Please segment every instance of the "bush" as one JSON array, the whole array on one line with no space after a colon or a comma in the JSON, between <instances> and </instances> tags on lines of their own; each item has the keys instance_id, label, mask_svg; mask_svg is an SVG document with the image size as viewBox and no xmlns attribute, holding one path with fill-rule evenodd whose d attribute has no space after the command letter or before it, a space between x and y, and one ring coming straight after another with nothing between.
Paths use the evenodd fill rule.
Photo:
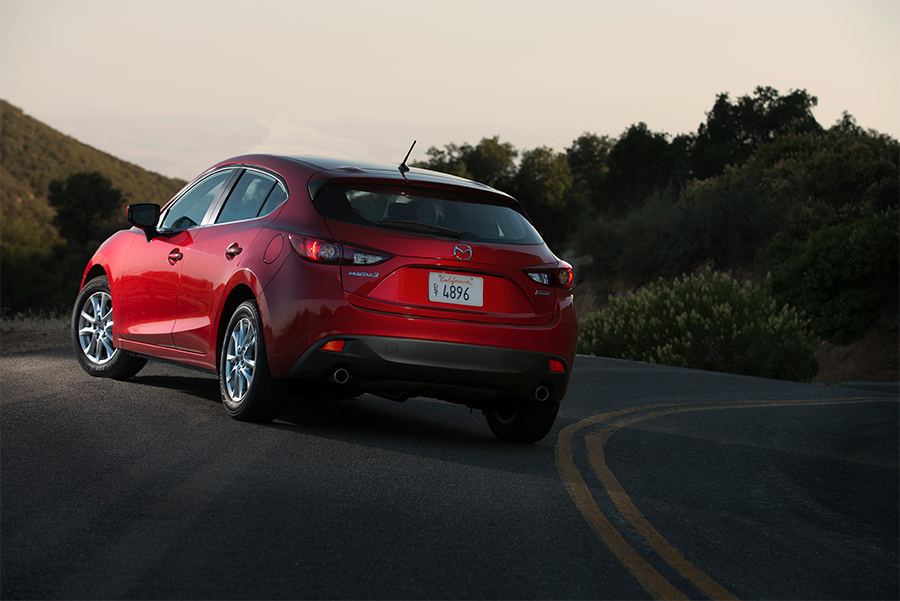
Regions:
<instances>
[{"instance_id":1,"label":"bush","mask_svg":"<svg viewBox=\"0 0 900 601\"><path fill-rule=\"evenodd\" d=\"M580 326L579 353L745 375L807 382L818 371L814 345L805 316L786 304L780 307L769 291L769 281L760 287L748 283L742 286L727 275L713 272L700 276L687 276L670 284L663 280L640 291L630 299L610 297L608 309L585 317Z\"/></svg>"},{"instance_id":2,"label":"bush","mask_svg":"<svg viewBox=\"0 0 900 601\"><path fill-rule=\"evenodd\" d=\"M777 266L773 279L773 288L778 297L804 309L811 317L813 329L821 337L837 344L846 344L862 334L868 325L875 321L881 306L897 306L898 286L900 276L900 214L896 208L884 212L864 215L845 223L827 225L815 231L804 240L791 243L788 251L779 248L780 254L786 255Z\"/></svg>"}]
</instances>

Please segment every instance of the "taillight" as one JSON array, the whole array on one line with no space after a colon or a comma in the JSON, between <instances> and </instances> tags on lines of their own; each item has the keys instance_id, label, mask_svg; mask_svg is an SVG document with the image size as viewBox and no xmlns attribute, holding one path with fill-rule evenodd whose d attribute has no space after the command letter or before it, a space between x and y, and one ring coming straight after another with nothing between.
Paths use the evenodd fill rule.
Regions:
<instances>
[{"instance_id":1,"label":"taillight","mask_svg":"<svg viewBox=\"0 0 900 601\"><path fill-rule=\"evenodd\" d=\"M344 247L344 263L356 265L373 265L382 263L392 256L370 250L348 247Z\"/></svg>"},{"instance_id":2,"label":"taillight","mask_svg":"<svg viewBox=\"0 0 900 601\"><path fill-rule=\"evenodd\" d=\"M301 257L307 260L315 262L336 263L340 262L342 255L341 244L326 240L307 237L291 233L289 237L294 251Z\"/></svg>"},{"instance_id":3,"label":"taillight","mask_svg":"<svg viewBox=\"0 0 900 601\"><path fill-rule=\"evenodd\" d=\"M538 283L549 286L551 283L551 274L547 272L531 271L526 273L529 278Z\"/></svg>"},{"instance_id":4,"label":"taillight","mask_svg":"<svg viewBox=\"0 0 900 601\"><path fill-rule=\"evenodd\" d=\"M557 279L560 286L567 289L572 289L574 282L574 277L573 268L567 264L564 266L559 268L557 274L558 274Z\"/></svg>"},{"instance_id":5,"label":"taillight","mask_svg":"<svg viewBox=\"0 0 900 601\"><path fill-rule=\"evenodd\" d=\"M289 238L294 251L301 257L309 261L335 264L358 265L374 265L388 260L392 255L369 249L363 249L346 246L332 240L314 238L297 234L290 234Z\"/></svg>"},{"instance_id":6,"label":"taillight","mask_svg":"<svg viewBox=\"0 0 900 601\"><path fill-rule=\"evenodd\" d=\"M526 275L535 282L546 286L563 287L561 288L572 289L574 281L574 275L572 267L568 263L560 261L560 267L555 269L533 270L526 270Z\"/></svg>"}]
</instances>

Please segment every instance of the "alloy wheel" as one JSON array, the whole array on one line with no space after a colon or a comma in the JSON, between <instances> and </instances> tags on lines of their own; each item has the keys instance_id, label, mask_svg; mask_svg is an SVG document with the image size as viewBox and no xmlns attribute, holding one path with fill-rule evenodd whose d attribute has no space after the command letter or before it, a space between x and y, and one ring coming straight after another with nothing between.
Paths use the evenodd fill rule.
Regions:
<instances>
[{"instance_id":1,"label":"alloy wheel","mask_svg":"<svg viewBox=\"0 0 900 601\"><path fill-rule=\"evenodd\" d=\"M257 355L257 332L250 319L242 318L234 326L230 334L225 359L225 381L227 393L231 401L238 402L245 396L251 385L256 367Z\"/></svg>"},{"instance_id":2,"label":"alloy wheel","mask_svg":"<svg viewBox=\"0 0 900 601\"><path fill-rule=\"evenodd\" d=\"M85 357L96 365L104 365L113 359L118 351L113 345L112 337L113 319L113 313L110 293L99 291L91 295L83 305L80 314L78 326L78 334L81 350Z\"/></svg>"}]
</instances>

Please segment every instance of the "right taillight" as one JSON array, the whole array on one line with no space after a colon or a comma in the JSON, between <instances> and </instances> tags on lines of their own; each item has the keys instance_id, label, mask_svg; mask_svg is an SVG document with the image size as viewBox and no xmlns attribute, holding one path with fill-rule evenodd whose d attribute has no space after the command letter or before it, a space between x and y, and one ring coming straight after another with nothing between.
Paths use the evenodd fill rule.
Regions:
<instances>
[{"instance_id":1,"label":"right taillight","mask_svg":"<svg viewBox=\"0 0 900 601\"><path fill-rule=\"evenodd\" d=\"M526 270L526 274L532 281L546 286L561 287L567 289L572 289L574 282L574 275L572 265L560 260L559 265L556 269L544 269Z\"/></svg>"},{"instance_id":2,"label":"right taillight","mask_svg":"<svg viewBox=\"0 0 900 601\"><path fill-rule=\"evenodd\" d=\"M565 264L557 270L557 279L560 286L567 289L572 289L574 282L574 277L573 268L567 264Z\"/></svg>"}]
</instances>

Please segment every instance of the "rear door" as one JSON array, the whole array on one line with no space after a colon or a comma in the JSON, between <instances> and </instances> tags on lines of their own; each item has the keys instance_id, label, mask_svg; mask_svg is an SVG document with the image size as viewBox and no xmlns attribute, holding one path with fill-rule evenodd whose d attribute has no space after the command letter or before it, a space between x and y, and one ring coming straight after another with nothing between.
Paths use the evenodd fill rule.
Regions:
<instances>
[{"instance_id":1,"label":"rear door","mask_svg":"<svg viewBox=\"0 0 900 601\"><path fill-rule=\"evenodd\" d=\"M227 196L212 208L211 223L197 230L192 244L186 249L177 304L177 315L172 334L175 346L181 350L205 354L213 347L215 338L213 330L226 287L232 275L242 264L267 221L265 217L286 198L284 186L274 177L253 169L244 169L240 174Z\"/></svg>"}]
</instances>

